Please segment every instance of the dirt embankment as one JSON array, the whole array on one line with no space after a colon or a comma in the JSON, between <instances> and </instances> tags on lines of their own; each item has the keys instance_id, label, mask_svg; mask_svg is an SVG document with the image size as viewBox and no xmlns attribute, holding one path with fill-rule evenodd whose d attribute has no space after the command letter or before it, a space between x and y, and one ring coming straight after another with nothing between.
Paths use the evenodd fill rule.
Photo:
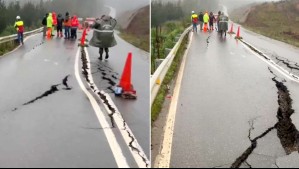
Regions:
<instances>
[{"instance_id":1,"label":"dirt embankment","mask_svg":"<svg viewBox=\"0 0 299 169\"><path fill-rule=\"evenodd\" d=\"M287 1L271 2L259 4L255 4L234 10L230 14L232 20L241 24L251 30L258 33L262 34L271 38L279 40L299 47L299 0L291 0Z\"/></svg>"},{"instance_id":2,"label":"dirt embankment","mask_svg":"<svg viewBox=\"0 0 299 169\"><path fill-rule=\"evenodd\" d=\"M150 24L149 26L150 19L149 21L150 7L146 6L142 8L137 10L126 12L117 17L119 21L119 25L121 29L121 37L125 39L127 41L137 47L142 49L146 51L149 51L149 38Z\"/></svg>"}]
</instances>

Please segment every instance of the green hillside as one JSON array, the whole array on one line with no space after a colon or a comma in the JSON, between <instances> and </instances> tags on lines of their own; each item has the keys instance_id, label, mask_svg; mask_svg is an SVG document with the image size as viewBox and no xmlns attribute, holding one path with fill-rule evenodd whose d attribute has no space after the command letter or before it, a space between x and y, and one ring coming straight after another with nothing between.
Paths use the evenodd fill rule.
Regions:
<instances>
[{"instance_id":1,"label":"green hillside","mask_svg":"<svg viewBox=\"0 0 299 169\"><path fill-rule=\"evenodd\" d=\"M250 30L274 39L288 43L295 46L299 47L299 0L290 0L286 1L274 2L265 3L249 7L245 11L245 8L231 12L231 19L236 22L238 22Z\"/></svg>"}]
</instances>

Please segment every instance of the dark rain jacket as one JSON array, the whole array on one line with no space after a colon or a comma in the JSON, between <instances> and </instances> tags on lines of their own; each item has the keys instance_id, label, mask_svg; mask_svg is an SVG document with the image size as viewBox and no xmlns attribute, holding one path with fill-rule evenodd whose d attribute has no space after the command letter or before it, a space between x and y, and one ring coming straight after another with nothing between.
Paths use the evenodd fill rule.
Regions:
<instances>
[{"instance_id":1,"label":"dark rain jacket","mask_svg":"<svg viewBox=\"0 0 299 169\"><path fill-rule=\"evenodd\" d=\"M198 17L200 22L203 22L203 14L201 12L201 15L200 13Z\"/></svg>"},{"instance_id":2,"label":"dark rain jacket","mask_svg":"<svg viewBox=\"0 0 299 169\"><path fill-rule=\"evenodd\" d=\"M61 16L58 16L57 21L57 27L62 28L64 20L65 19Z\"/></svg>"},{"instance_id":3,"label":"dark rain jacket","mask_svg":"<svg viewBox=\"0 0 299 169\"><path fill-rule=\"evenodd\" d=\"M229 18L228 17L224 15L220 15L219 20L219 30L222 31L227 31L228 29L228 24Z\"/></svg>"},{"instance_id":4,"label":"dark rain jacket","mask_svg":"<svg viewBox=\"0 0 299 169\"><path fill-rule=\"evenodd\" d=\"M92 27L94 30L92 39L91 39L89 44L92 46L102 48L109 48L117 45L117 43L114 36L114 29L117 23L117 21L113 18L109 16L105 16L100 19L97 19Z\"/></svg>"}]
</instances>

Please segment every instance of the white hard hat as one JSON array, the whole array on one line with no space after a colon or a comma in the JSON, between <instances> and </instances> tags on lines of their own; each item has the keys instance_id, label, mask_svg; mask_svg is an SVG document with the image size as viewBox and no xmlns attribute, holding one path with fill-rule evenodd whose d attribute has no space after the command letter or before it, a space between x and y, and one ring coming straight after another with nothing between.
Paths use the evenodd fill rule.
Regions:
<instances>
[{"instance_id":1,"label":"white hard hat","mask_svg":"<svg viewBox=\"0 0 299 169\"><path fill-rule=\"evenodd\" d=\"M17 16L16 19L21 19L21 17L19 16Z\"/></svg>"},{"instance_id":2,"label":"white hard hat","mask_svg":"<svg viewBox=\"0 0 299 169\"><path fill-rule=\"evenodd\" d=\"M193 14L196 12L192 11L192 15Z\"/></svg>"}]
</instances>

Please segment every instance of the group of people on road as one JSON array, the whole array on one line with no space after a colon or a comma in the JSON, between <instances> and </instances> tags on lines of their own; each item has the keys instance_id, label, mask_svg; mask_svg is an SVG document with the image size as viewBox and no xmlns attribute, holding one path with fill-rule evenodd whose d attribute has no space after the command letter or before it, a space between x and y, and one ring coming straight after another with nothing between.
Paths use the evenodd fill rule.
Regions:
<instances>
[{"instance_id":1,"label":"group of people on road","mask_svg":"<svg viewBox=\"0 0 299 169\"><path fill-rule=\"evenodd\" d=\"M226 36L226 32L228 29L228 18L224 13L224 12L219 11L217 16L215 16L213 12L210 12L210 15L208 12L202 13L204 12L199 12L201 13L197 14L193 11L192 10L191 20L193 27L193 32L197 32L197 29L198 25L199 25L201 32L202 30L207 31L207 30L212 31L216 28L217 32L225 32L225 36ZM214 28L214 23L217 23L217 27Z\"/></svg>"},{"instance_id":2,"label":"group of people on road","mask_svg":"<svg viewBox=\"0 0 299 169\"><path fill-rule=\"evenodd\" d=\"M58 17L55 12L51 12L53 13L47 13L44 17L42 23L43 27L44 25L43 34L44 38L45 36L50 37L55 36L53 33L56 28L57 33L57 37L63 37L63 27L65 32L64 34L65 38L66 39L77 39L77 30L79 26L79 21L77 16L76 15L70 16L69 12L66 12L65 17L62 16L62 14L58 14Z\"/></svg>"},{"instance_id":3,"label":"group of people on road","mask_svg":"<svg viewBox=\"0 0 299 169\"><path fill-rule=\"evenodd\" d=\"M103 55L105 50L106 56L105 54L105 59L109 59L109 48L117 45L114 35L114 30L117 24L117 20L108 15L102 15L101 18L97 18L92 26L90 27L94 29L93 36L89 43L91 46L98 47L100 56L98 60L103 60ZM70 13L66 12L64 19L60 13L57 17L55 12L46 14L42 21L43 29L43 36L51 37L54 36L53 32L55 27L57 31L57 37L63 37L63 26L65 33L65 39L77 39L77 31L79 23L77 16L70 17ZM22 21L20 15L16 17L15 27L18 33L18 39L21 44L23 44L24 22Z\"/></svg>"}]
</instances>

